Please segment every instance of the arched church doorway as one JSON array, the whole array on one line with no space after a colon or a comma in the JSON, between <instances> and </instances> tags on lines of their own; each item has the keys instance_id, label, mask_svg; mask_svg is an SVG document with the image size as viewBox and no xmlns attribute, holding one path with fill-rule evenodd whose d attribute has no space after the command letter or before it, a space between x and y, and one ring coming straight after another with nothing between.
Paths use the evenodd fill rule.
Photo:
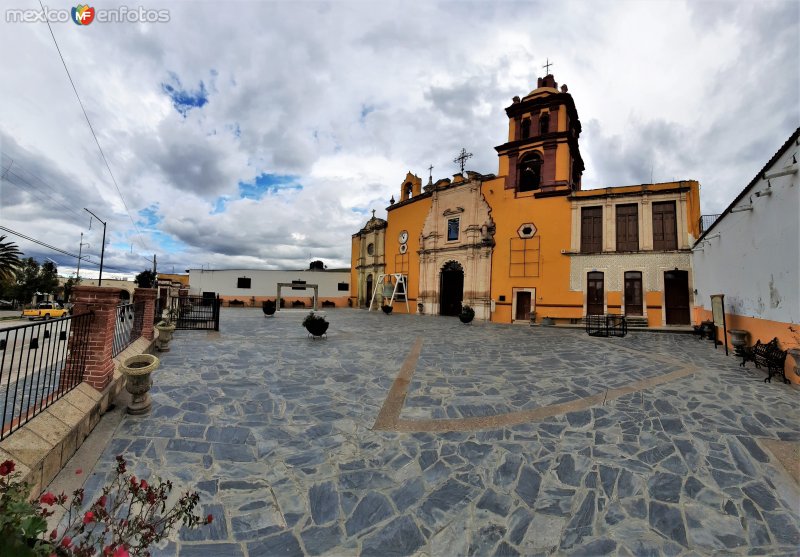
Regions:
<instances>
[{"instance_id":1,"label":"arched church doorway","mask_svg":"<svg viewBox=\"0 0 800 557\"><path fill-rule=\"evenodd\" d=\"M365 305L369 307L372 299L373 287L373 278L372 274L368 274L366 280L366 296Z\"/></svg>"},{"instance_id":2,"label":"arched church doorway","mask_svg":"<svg viewBox=\"0 0 800 557\"><path fill-rule=\"evenodd\" d=\"M440 282L440 314L447 316L456 316L461 313L463 296L464 274L463 269L459 263L455 261L449 261L442 267Z\"/></svg>"}]
</instances>

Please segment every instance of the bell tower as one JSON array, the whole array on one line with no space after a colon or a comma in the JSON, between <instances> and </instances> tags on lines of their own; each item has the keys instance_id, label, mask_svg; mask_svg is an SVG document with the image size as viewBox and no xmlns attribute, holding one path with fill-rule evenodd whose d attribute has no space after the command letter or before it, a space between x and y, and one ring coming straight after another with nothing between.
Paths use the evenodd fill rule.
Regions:
<instances>
[{"instance_id":1,"label":"bell tower","mask_svg":"<svg viewBox=\"0 0 800 557\"><path fill-rule=\"evenodd\" d=\"M581 130L581 125L575 105L566 85L562 85L560 91L552 73L538 79L537 87L522 99L514 96L512 105L505 109L510 122L508 142L496 148L500 160L498 175L505 177L505 189L514 190L517 197L544 197L562 195L568 195L573 191L581 189L581 179L584 163L579 151L578 140Z\"/></svg>"}]
</instances>

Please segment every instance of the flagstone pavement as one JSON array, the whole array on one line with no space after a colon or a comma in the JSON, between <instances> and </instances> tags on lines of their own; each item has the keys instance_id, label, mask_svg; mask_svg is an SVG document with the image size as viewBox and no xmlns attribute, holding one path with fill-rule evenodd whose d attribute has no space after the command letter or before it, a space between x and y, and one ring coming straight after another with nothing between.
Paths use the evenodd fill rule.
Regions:
<instances>
[{"instance_id":1,"label":"flagstone pavement","mask_svg":"<svg viewBox=\"0 0 800 557\"><path fill-rule=\"evenodd\" d=\"M284 311L269 319L256 310L225 309L219 334L179 330L154 377L152 413L143 417L125 416L86 483L87 497L95 496L112 471L116 454L124 454L138 477L159 476L176 482L176 490L198 490L204 512L215 516L212 525L181 533L155 550L155 555L205 556L338 555L796 555L800 542L800 495L796 484L762 440L800 442L800 392L795 386L763 383L764 373L689 335L636 332L625 338L595 339L578 330L476 323L464 326L457 319L343 310L328 311L328 339L311 341L300 324L304 313Z\"/></svg>"}]
</instances>

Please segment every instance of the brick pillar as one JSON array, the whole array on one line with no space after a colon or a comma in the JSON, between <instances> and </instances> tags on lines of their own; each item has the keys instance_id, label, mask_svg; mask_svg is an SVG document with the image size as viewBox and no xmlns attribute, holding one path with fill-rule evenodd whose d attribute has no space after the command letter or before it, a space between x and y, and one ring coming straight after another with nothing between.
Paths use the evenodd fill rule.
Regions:
<instances>
[{"instance_id":1,"label":"brick pillar","mask_svg":"<svg viewBox=\"0 0 800 557\"><path fill-rule=\"evenodd\" d=\"M90 312L94 313L89 334L85 367L82 379L101 392L113 379L114 363L112 358L113 344L116 322L116 308L120 301L120 295L121 289L108 287L78 286L73 289L74 302L73 315Z\"/></svg>"},{"instance_id":2,"label":"brick pillar","mask_svg":"<svg viewBox=\"0 0 800 557\"><path fill-rule=\"evenodd\" d=\"M154 337L155 302L158 290L150 288L135 288L133 300L134 304L144 302L143 322L142 325L141 336L151 341Z\"/></svg>"}]
</instances>

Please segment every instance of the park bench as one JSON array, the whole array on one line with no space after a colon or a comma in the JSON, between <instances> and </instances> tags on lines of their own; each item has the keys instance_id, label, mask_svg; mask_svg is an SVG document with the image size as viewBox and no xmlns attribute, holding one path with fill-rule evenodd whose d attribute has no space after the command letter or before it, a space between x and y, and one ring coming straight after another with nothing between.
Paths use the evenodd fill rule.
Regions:
<instances>
[{"instance_id":1,"label":"park bench","mask_svg":"<svg viewBox=\"0 0 800 557\"><path fill-rule=\"evenodd\" d=\"M789 382L785 375L784 367L787 354L787 350L780 350L778 343L778 339L775 338L767 343L762 343L759 339L754 346L743 350L741 366L744 367L748 361L753 361L757 368L765 367L768 371L768 377L763 381L771 383L771 377L774 375L780 375L786 384Z\"/></svg>"}]
</instances>

